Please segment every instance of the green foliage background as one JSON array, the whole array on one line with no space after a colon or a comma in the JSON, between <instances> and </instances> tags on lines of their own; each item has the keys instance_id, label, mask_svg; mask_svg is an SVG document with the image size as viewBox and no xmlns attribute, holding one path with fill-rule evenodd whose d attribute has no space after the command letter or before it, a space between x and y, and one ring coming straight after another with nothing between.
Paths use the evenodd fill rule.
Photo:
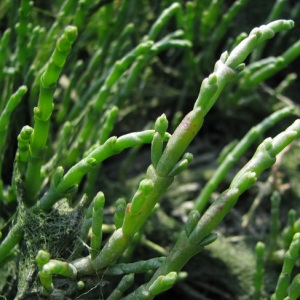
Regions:
<instances>
[{"instance_id":1,"label":"green foliage background","mask_svg":"<svg viewBox=\"0 0 300 300\"><path fill-rule=\"evenodd\" d=\"M10 28L9 38L0 50L0 62L1 112L10 96L23 84L29 89L10 117L9 126L1 134L7 138L2 151L0 225L3 236L8 233L16 210L20 203L17 199L17 188L12 183L18 136L24 125L34 125L33 109L38 103L40 77L55 47L56 42L69 24L77 25L78 35L59 79L54 96L54 106L47 145L43 155L43 172L47 174L39 192L38 199L48 190L56 168L61 165L68 169L82 158L99 137L105 140L110 136L118 136L154 127L154 122L162 113L166 114L170 124L168 131L173 132L182 117L192 109L202 81L212 73L215 63L224 51L233 49L238 35L243 32L249 33L252 28L269 22L268 16L277 3L279 8L275 19L293 19L296 25L291 31L281 33L246 59L246 66L268 57L278 57L299 40L300 29L299 25L300 5L297 1L215 1L180 1L186 20L180 24L180 17L173 16L165 22L155 39L158 49L155 53L135 55L133 61L113 85L105 85L114 64L143 41L147 41L150 29L164 9L169 7L176 1L64 1L34 1L31 7L29 1L5 1L0 2L0 31L3 42L6 29ZM162 197L159 208L146 224L132 256L128 253L129 261L136 261L164 254L171 249L191 209L201 190L217 168L219 155L223 148L234 140L242 138L249 129L277 110L288 105L295 109L294 115L286 118L259 138L241 158L214 192L213 198L229 186L234 175L249 159L257 146L265 137L275 135L284 130L299 114L299 46L295 55L288 65L273 61L275 66L270 75L257 81L246 71L226 87L216 104L205 118L204 126L188 149L196 157L187 170L178 176L172 186ZM189 274L185 280L181 280L169 291L156 299L182 297L189 299L249 299L253 294L253 278L255 270L255 243L261 239L270 244L271 208L268 180L274 180L272 187L281 191L280 232L289 227L288 216L290 209L294 209L296 220L299 215L299 141L296 141L273 169L263 174L255 187L247 192L218 228L219 239L189 261L184 270ZM23 220L26 227L26 245L22 244L16 250L8 264L1 268L0 294L9 299L15 298L17 285L19 299L35 299L38 284L35 256L43 243L47 244L52 258L71 261L79 231L78 226L86 210L79 206L73 212L66 203L59 202L57 211L35 215L24 210ZM116 200L121 197L129 200L151 160L150 146L140 145L106 160L96 172L86 176L79 186L77 195L71 205L77 204L85 193L91 200L100 189L105 195L104 224L113 224ZM282 251L288 250L280 233L278 241L266 260L262 298L269 298L274 291L282 265ZM105 272L87 277L84 293L77 292L76 299L98 299L109 294L119 278L105 276ZM65 297L74 297L75 282L56 275L54 284L63 290L72 289ZM240 5L239 10L226 25L221 22L226 14L234 5ZM150 277L147 273L136 277L133 289L144 283ZM106 99L98 111L90 104L102 97ZM265 191L256 210L252 208L253 199ZM105 241L112 232L108 225L102 234ZM283 81L288 86L277 93L276 89ZM32 272L33 285L28 284L28 272ZM115 121L107 121L115 109ZM45 234L36 235L36 228ZM17 7L28 8L23 13Z\"/></svg>"}]
</instances>

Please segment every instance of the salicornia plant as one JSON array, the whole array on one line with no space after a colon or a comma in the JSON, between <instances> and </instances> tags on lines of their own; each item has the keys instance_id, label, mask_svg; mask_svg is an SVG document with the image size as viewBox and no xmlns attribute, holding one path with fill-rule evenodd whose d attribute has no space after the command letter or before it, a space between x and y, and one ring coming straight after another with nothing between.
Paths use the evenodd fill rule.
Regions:
<instances>
[{"instance_id":1,"label":"salicornia plant","mask_svg":"<svg viewBox=\"0 0 300 300\"><path fill-rule=\"evenodd\" d=\"M8 299L37 299L41 298L76 299L150 299L181 284L189 299L204 299L205 287L187 288L189 272L183 272L191 260L208 256L213 269L214 260L222 260L216 249L225 246L233 256L234 246L224 241L218 229L226 216L233 214L237 203L254 184L259 189L257 197L244 215L241 230L250 224L263 197L271 198L269 232L249 236L250 267L241 268L241 273L251 274L246 286L237 276L232 285L245 287L233 289L230 297L250 298L295 299L299 297L300 281L297 266L300 246L298 210L294 207L280 217L280 205L285 186L278 179L278 167L285 151L295 143L300 134L299 107L284 93L297 77L294 73L288 74L278 83L276 75L296 60L300 52L300 40L293 40L280 56L262 57L268 40L274 38L280 48L295 25L293 19L299 16L300 5L295 3L290 17L285 19L283 1L276 1L264 25L256 27L247 34L243 33L234 40L228 39L224 52L222 43L228 32L239 25L235 20L239 11L247 7L247 1L189 1L183 4L172 1L70 1L47 3L40 6L31 1L21 0L18 11L9 1L3 1L1 16L7 26L0 39L0 73L1 97L0 134L1 176L0 245L1 295ZM201 130L212 115L217 115L214 124L231 115L237 118L235 130L251 129L240 139L226 147L218 158L213 158L214 172L192 201L181 201L179 208L169 192L176 191L182 177L196 167L191 150L198 147ZM282 271L270 281L266 263L282 266ZM151 227L170 240L151 240ZM223 263L228 266L228 274L234 274L235 265L225 258ZM212 286L215 299L220 299L222 288ZM259 177L271 168L267 181L257 183ZM265 111L259 122L252 112ZM275 89L266 84L268 79L277 83ZM204 180L197 169L196 183ZM289 220L282 231L280 219ZM171 210L163 207L167 196ZM240 257L237 264L249 264ZM142 176L135 168L145 168ZM263 101L262 97L269 97L269 104ZM252 159L244 160L253 151ZM186 212L182 206L190 203ZM243 110L240 121L236 116ZM276 124L280 130L271 131ZM219 151L220 146L216 145L214 151Z\"/></svg>"}]
</instances>

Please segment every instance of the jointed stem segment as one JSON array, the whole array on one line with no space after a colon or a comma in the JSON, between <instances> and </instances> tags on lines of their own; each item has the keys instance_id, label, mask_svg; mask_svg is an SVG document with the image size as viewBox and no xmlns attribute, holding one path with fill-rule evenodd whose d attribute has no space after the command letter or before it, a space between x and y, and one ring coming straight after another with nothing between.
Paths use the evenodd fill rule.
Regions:
<instances>
[{"instance_id":1,"label":"jointed stem segment","mask_svg":"<svg viewBox=\"0 0 300 300\"><path fill-rule=\"evenodd\" d=\"M66 60L71 50L72 45L75 41L77 37L77 28L73 26L68 26L61 38L57 42L55 51L54 51L46 68L40 79L40 94L38 104L38 106L34 108L34 120L35 122L30 144L30 154L25 181L25 189L24 204L29 207L33 206L36 202L42 179L41 176L41 168L43 160L43 152L47 142L51 115L53 110L53 96L56 89L56 84Z\"/></svg>"}]
</instances>

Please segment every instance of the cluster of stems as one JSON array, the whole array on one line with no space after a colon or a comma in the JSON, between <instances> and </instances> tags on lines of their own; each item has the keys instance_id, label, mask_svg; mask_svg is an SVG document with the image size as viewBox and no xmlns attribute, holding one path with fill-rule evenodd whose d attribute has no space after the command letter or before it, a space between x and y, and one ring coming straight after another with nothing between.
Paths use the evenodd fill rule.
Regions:
<instances>
[{"instance_id":1,"label":"cluster of stems","mask_svg":"<svg viewBox=\"0 0 300 300\"><path fill-rule=\"evenodd\" d=\"M293 269L298 258L299 258L300 244L300 233L296 233L293 237L293 239L287 252L285 253L283 267L276 286L275 293L272 295L271 300L276 300L283 299L286 297L292 274ZM299 275L295 276L291 284L288 294L288 299L292 300L296 300L300 296L299 285Z\"/></svg>"},{"instance_id":2,"label":"cluster of stems","mask_svg":"<svg viewBox=\"0 0 300 300\"><path fill-rule=\"evenodd\" d=\"M245 67L241 64L257 44L273 36L275 32L291 28L294 24L289 21L278 21L254 30L229 55L225 52L217 63L214 72L202 84L198 98L192 111L186 115L169 139L165 147L163 145L165 138L168 123L164 115L157 119L151 139L151 158L152 162L131 201L126 206L122 205L121 216L115 218L117 228L101 250L101 230L102 210L104 199L102 194L98 194L94 200L92 217L91 255L84 258L80 258L70 263L71 269L75 268L78 275L88 275L106 268L115 263L128 247L134 236L144 224L156 204L165 190L171 185L173 178L188 166L192 159L192 155L184 152L202 126L204 117L213 105L225 84L237 76L237 74ZM276 155L296 138L300 133L300 121L298 121L274 138L267 138L258 148L252 159L241 170L234 178L228 190L224 191L201 216L198 210L194 210L190 213L189 218L175 245L167 257L160 265L150 281L130 294L125 299L143 298L152 299L157 293L168 289L175 283L177 275L188 260L217 238L213 231L236 203L240 195L254 184L261 172L273 165L276 159ZM71 187L71 183L79 184L79 180L89 169L88 165L93 165L99 163L96 153L102 148L100 146L90 153L85 160L80 162L80 169L70 170L63 178L61 174L55 181L55 188L60 193L64 193ZM279 119L291 113L292 109L284 109L270 117L252 131L249 138L241 143L244 148L245 143L251 144L251 134L255 137L273 124ZM115 149L119 139L109 140L103 146L108 144L110 150Z\"/></svg>"},{"instance_id":3,"label":"cluster of stems","mask_svg":"<svg viewBox=\"0 0 300 300\"><path fill-rule=\"evenodd\" d=\"M290 20L275 20L283 9L282 1L277 1L267 19L268 24L253 29L248 36L244 34L237 38L232 51L222 53L211 74L202 81L198 96L191 111L179 122L173 121L175 129L172 134L167 132L169 125L165 113L156 119L154 128L111 137L118 119L127 114L122 111L128 97L135 88L139 78L145 79L149 74L146 66L158 59L158 54L169 49L178 49L182 51L187 75L185 89L192 87L200 79L199 70L207 72L213 60L213 56L237 12L246 4L248 0L236 0L219 21L223 1L188 1L183 8L178 1L165 8L138 44L133 46L130 41L135 40L136 22L125 23L132 15L125 13L131 10L131 1L104 1L94 4L90 0L77 2L75 8L71 0L64 1L59 10L55 21L47 33L40 26L32 27L30 15L34 5L33 1L22 0L18 14L19 22L15 27L17 40L15 52L10 55L15 61L15 68L4 68L4 55L11 36L11 29L6 30L0 38L0 86L5 81L0 119L0 155L3 160L6 135L12 114L30 88L28 83L33 82L27 101L32 104L38 98L37 106L33 110L33 126L23 126L17 137L17 150L11 187L5 189L0 178L0 197L6 204L17 199L19 209L13 218L12 226L0 245L0 265L15 257L14 248L24 239L28 239L22 214L41 216L54 211L59 211L58 201L67 199L75 211L84 203L88 206L82 221L78 226L79 241L70 260L65 260L51 257L46 246L34 254L42 294L50 297L56 288L52 277L59 274L77 282L78 291L84 289L84 276L99 274L122 277L107 299L152 299L157 295L171 288L181 277L181 270L191 258L217 239L217 234L213 232L238 201L239 197L255 183L262 172L274 164L279 153L300 135L300 120L296 120L293 124L273 138L266 138L258 147L252 158L236 175L229 186L209 205L213 193L229 171L251 145L269 129L284 118L292 115L297 110L290 106L279 109L250 130L243 138L225 153L218 168L195 201L193 210L189 214L186 222L169 252L155 244L155 248L163 257L128 263L127 259L137 243L142 241L144 228L147 221L156 210L163 194L172 185L174 178L188 167L194 158L187 150L202 126L205 118L228 83L235 79L239 86L231 100L232 105L240 100L245 94L289 64L299 55L300 43L296 42L280 56L256 62L261 56L265 41L272 38L278 32L290 30L295 24ZM130 201L121 198L116 201L112 226L104 225L106 200L103 192L97 190L96 184L102 162L126 149L135 149L145 144L151 144L151 162ZM300 247L300 236L297 232L300 222L295 221L295 212L291 210L283 267L272 300L299 298L300 275L292 277L292 272L297 260ZM99 8L98 16L107 21L100 24L96 45L90 45L91 59L86 66L82 60L74 62L72 46L88 26L85 22ZM263 242L256 245L256 271L254 275L254 299L260 299L263 282L263 262L266 251ZM278 216L279 196L275 192L272 197L273 206L270 235L274 240L269 252L275 250L279 231ZM128 293L137 273L150 273L151 277L149 281ZM46 66L37 72L52 41L56 40L62 26L66 28L58 40ZM67 80L61 75L68 59L73 59L73 73ZM174 19L177 30L160 37L169 21ZM194 31L197 11L201 16L199 20L201 33L198 37ZM35 44L39 39L43 40L47 49L43 52L35 49ZM207 45L198 57L193 51L193 45ZM56 141L51 140L52 123L54 128L63 124L62 129L56 133ZM63 99L54 111L55 93L62 93ZM24 83L16 85L13 80L21 75L26 79ZM74 195L82 191L84 195L78 205ZM20 87L8 98L8 87ZM174 115L181 111L184 102L179 101ZM122 29L116 38L110 27ZM67 16L72 16L72 25L65 26ZM249 55L250 63L244 76L245 62ZM278 95L285 88L283 84L274 92ZM90 255L81 256L85 245ZM104 240L107 226L111 235ZM26 59L34 61L30 67ZM48 155L54 148L56 153ZM65 87L60 92L58 86ZM0 173L4 172L0 163Z\"/></svg>"}]
</instances>

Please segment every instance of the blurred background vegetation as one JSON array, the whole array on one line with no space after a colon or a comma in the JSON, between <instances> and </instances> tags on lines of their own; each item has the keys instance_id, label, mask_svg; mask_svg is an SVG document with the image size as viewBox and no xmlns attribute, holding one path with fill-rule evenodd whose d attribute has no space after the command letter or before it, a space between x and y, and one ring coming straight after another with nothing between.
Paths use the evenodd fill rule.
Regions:
<instances>
[{"instance_id":1,"label":"blurred background vegetation","mask_svg":"<svg viewBox=\"0 0 300 300\"><path fill-rule=\"evenodd\" d=\"M76 24L79 34L60 80L55 97L54 122L51 129L50 148L56 149L55 139L60 134L63 122L69 118L76 107L80 109L95 95L112 64L140 43L163 10L175 1L130 0L125 6L124 0L82 1L35 1L23 20L32 24L26 29L24 39L32 37L30 51L25 52L24 63L18 65L18 57L23 50L15 26L20 20L18 9L22 2L1 0L0 5L0 32L2 37L7 28L11 28L10 37L6 48L0 50L2 69L0 86L3 99L24 83L29 87L29 91L13 114L7 135L9 139L4 154L2 173L3 183L10 184L15 152L17 147L17 137L23 125L32 124L32 111L37 102L37 80L53 49L57 39L68 24ZM157 38L159 40L178 29L186 30L183 37L192 43L191 47L169 47L145 61L131 89L126 90L130 69L111 90L107 107L115 104L120 108L112 135L119 135L151 127L158 116L165 112L172 126L170 133L182 115L190 111L197 96L202 80L211 73L222 52L232 49L236 39L242 32L249 33L252 28L266 23L275 1L250 0L246 1L204 1L179 1L186 15L191 2L192 23L187 31L173 16L163 27ZM193 201L216 168L221 150L232 141L241 138L253 126L284 105L293 105L299 114L300 95L299 91L300 57L270 78L253 86L245 84L239 91L243 79L236 80L225 89L217 103L206 117L203 128L190 147L195 159L188 170L179 176L162 200L160 209L145 226L145 237L168 250L174 241L181 225L185 221ZM264 175L255 187L245 194L220 227L220 238L201 254L195 257L186 267L188 278L166 294L157 298L214 299L249 299L249 292L252 288L255 243L268 234L270 225L270 194L262 198L253 218L243 225L244 216L249 210L258 192L263 189L270 173ZM105 215L107 222L111 221L116 199L130 195L150 162L150 151L148 146L126 152L104 162L97 181L97 189L103 190L107 200ZM281 159L278 166L270 170L282 188L282 198L280 216L283 226L287 224L287 211L293 207L299 216L299 194L300 143L296 142ZM282 8L277 18L293 19L296 23L294 29L269 41L260 53L256 52L245 62L250 65L256 54L255 60L281 55L289 46L298 41L300 34L300 1L282 1ZM286 119L269 131L241 159L216 192L226 189L236 171L247 161L260 141L267 136L277 134L291 122L292 117ZM280 264L271 263L267 267L265 294L271 293L281 268ZM224 28L224 33L217 39L215 35L226 13L237 2L243 3L237 13ZM15 210L16 202L3 204L0 208L1 223L6 222ZM137 258L150 258L156 254L145 241L137 249ZM293 79L281 95L273 91L284 81L290 73ZM120 37L122 31L130 22L134 26L121 42ZM6 281L3 289L13 291L14 275ZM62 107L68 97L70 101L67 111L62 114ZM98 62L89 69L92 59ZM95 292L101 294L101 283ZM79 6L83 13L81 17L77 12ZM73 83L73 89L68 88Z\"/></svg>"}]
</instances>

